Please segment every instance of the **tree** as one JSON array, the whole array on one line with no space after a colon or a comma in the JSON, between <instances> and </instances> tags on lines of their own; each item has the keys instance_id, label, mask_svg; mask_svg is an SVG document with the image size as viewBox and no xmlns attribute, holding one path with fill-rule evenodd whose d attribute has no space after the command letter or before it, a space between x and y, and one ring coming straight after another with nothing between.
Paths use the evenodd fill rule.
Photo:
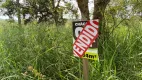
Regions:
<instances>
[{"instance_id":1,"label":"tree","mask_svg":"<svg viewBox=\"0 0 142 80\"><path fill-rule=\"evenodd\" d=\"M110 0L94 0L94 11L93 16L94 14L93 19L100 19L100 22L102 21L103 15L106 7ZM77 0L77 3L80 10L81 14L83 20L89 20L90 19L89 16L88 1L89 0ZM88 73L88 60L83 59L83 64L84 76L84 80L88 80L88 75L87 77ZM102 53L102 47L100 45L100 49L101 49L99 52L100 53ZM99 24L101 25L103 23Z\"/></svg>"},{"instance_id":2,"label":"tree","mask_svg":"<svg viewBox=\"0 0 142 80\"><path fill-rule=\"evenodd\" d=\"M1 7L6 9L5 13L4 11L4 15L10 16L8 17L11 19L13 19L14 14L15 16L16 10L16 3L12 0L6 0L5 3L2 4Z\"/></svg>"},{"instance_id":3,"label":"tree","mask_svg":"<svg viewBox=\"0 0 142 80\"><path fill-rule=\"evenodd\" d=\"M89 18L90 20L89 15L88 2L88 0L77 0L77 3L79 8L81 12L82 19L86 19L89 20Z\"/></svg>"},{"instance_id":4,"label":"tree","mask_svg":"<svg viewBox=\"0 0 142 80\"><path fill-rule=\"evenodd\" d=\"M4 2L2 6L2 7L6 9L7 11L6 10L5 15L7 15L11 18L13 18L12 14L13 15L17 14L15 13L19 14L17 16L19 21L17 22L21 23L20 15L22 14L23 18L25 23L27 23L27 21L36 20L38 21L38 23L46 21L51 22L60 23L63 19L63 13L64 7L62 7L59 5L61 0L55 0L57 1L53 0L27 0L23 1L25 2L24 4L20 4L19 1L20 0L16 0L16 2L13 0L6 0L5 4ZM31 16L27 19L25 19L25 17L27 14ZM57 3L57 5L54 4Z\"/></svg>"},{"instance_id":5,"label":"tree","mask_svg":"<svg viewBox=\"0 0 142 80\"><path fill-rule=\"evenodd\" d=\"M102 26L103 23L104 25L103 20L102 22L103 19L102 19L104 16L105 10L107 6L110 1L111 0L94 0L94 6L93 19L99 19L100 20L100 24L99 33L100 35L104 35L101 33L105 32L103 31L104 29L102 28L106 26L105 25ZM89 15L88 4L88 0L77 0L78 5L83 19L88 19L89 21Z\"/></svg>"},{"instance_id":6,"label":"tree","mask_svg":"<svg viewBox=\"0 0 142 80\"><path fill-rule=\"evenodd\" d=\"M131 6L133 6L132 10L134 13L135 14L136 14L140 17L142 18L142 7L141 3L142 5L142 0L133 0L130 2Z\"/></svg>"},{"instance_id":7,"label":"tree","mask_svg":"<svg viewBox=\"0 0 142 80\"><path fill-rule=\"evenodd\" d=\"M62 15L63 17L62 11L63 13L63 7L62 7L59 5L61 0L55 0L57 1L53 0L41 0L43 1L39 0L26 0L26 3L24 3L28 5L22 7L23 13L22 13L24 17L26 15L24 14L29 14L31 15L31 19L38 19L38 23L46 21L51 22L51 23L54 22L57 24L61 22L63 19ZM57 5L54 4L57 3Z\"/></svg>"},{"instance_id":8,"label":"tree","mask_svg":"<svg viewBox=\"0 0 142 80\"><path fill-rule=\"evenodd\" d=\"M102 20L102 18L103 18L106 7L110 1L111 0L94 0L94 8L93 19L98 19Z\"/></svg>"},{"instance_id":9,"label":"tree","mask_svg":"<svg viewBox=\"0 0 142 80\"><path fill-rule=\"evenodd\" d=\"M99 19L97 18L101 19L103 16L105 9L107 5L110 1L111 0L94 0L94 6L93 19ZM79 9L80 9L82 18L85 18L89 20L90 19L89 16L88 1L89 0L77 0L77 2Z\"/></svg>"},{"instance_id":10,"label":"tree","mask_svg":"<svg viewBox=\"0 0 142 80\"><path fill-rule=\"evenodd\" d=\"M17 11L18 21L19 26L21 26L21 18L20 5L19 0L16 0L17 5L16 3L17 6L16 7Z\"/></svg>"}]
</instances>

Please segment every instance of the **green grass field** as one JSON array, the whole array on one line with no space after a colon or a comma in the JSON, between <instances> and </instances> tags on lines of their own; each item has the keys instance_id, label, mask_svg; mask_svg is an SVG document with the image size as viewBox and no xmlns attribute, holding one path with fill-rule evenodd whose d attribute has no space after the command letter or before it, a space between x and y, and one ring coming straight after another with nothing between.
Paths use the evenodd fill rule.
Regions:
<instances>
[{"instance_id":1,"label":"green grass field","mask_svg":"<svg viewBox=\"0 0 142 80\"><path fill-rule=\"evenodd\" d=\"M1 21L0 24L0 80L83 80L82 69L82 60L73 56L72 49L72 27L71 22L66 23L65 26L57 26L49 24L44 23L40 24L32 24L32 23L25 26L23 25L19 28L17 24L15 23L11 23L3 21ZM89 80L142 80L142 23L138 24L135 24L131 26L121 25L119 26L111 33L107 37L103 42L101 46L103 47L103 53L99 54L100 59L98 63L98 61L89 60Z\"/></svg>"}]
</instances>

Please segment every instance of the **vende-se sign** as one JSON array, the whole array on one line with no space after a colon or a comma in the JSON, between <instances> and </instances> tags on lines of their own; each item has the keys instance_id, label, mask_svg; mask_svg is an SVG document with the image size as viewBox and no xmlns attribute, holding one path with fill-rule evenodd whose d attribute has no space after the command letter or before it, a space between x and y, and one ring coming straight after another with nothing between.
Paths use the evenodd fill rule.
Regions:
<instances>
[{"instance_id":1,"label":"vende-se sign","mask_svg":"<svg viewBox=\"0 0 142 80\"><path fill-rule=\"evenodd\" d=\"M81 58L83 57L87 57L91 58L89 57L93 58L94 54L91 53L93 53L92 51L87 53L88 54L84 55L88 48L91 47L93 42L95 42L95 41L98 36L98 31L99 25L98 27L99 21L97 18L96 20L84 21L73 22L73 34L76 38L74 39L76 39L73 45L73 49L74 55L75 55ZM81 27L84 26L83 28Z\"/></svg>"}]
</instances>

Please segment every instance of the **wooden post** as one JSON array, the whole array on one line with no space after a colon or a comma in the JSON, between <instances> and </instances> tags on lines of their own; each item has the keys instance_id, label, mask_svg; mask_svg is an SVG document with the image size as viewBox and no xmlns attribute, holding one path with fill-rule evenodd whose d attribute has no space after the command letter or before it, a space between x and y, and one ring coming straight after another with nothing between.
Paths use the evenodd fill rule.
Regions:
<instances>
[{"instance_id":1,"label":"wooden post","mask_svg":"<svg viewBox=\"0 0 142 80\"><path fill-rule=\"evenodd\" d=\"M89 16L89 11L88 4L88 0L77 0L77 3L79 8L81 12L81 16L82 18L80 19L85 20L89 20L90 19ZM88 80L89 76L88 78L89 74L88 76L89 71L88 67L89 65L88 64L88 60L86 59L81 60L83 61L83 74L84 80Z\"/></svg>"},{"instance_id":2,"label":"wooden post","mask_svg":"<svg viewBox=\"0 0 142 80\"><path fill-rule=\"evenodd\" d=\"M89 71L88 67L89 65L88 64L88 60L84 58L83 59L83 74L84 80L88 80L89 78L89 74L88 76Z\"/></svg>"},{"instance_id":3,"label":"wooden post","mask_svg":"<svg viewBox=\"0 0 142 80\"><path fill-rule=\"evenodd\" d=\"M89 72L88 65L89 67L88 59L83 58L82 60L83 62L83 76L84 80L89 80ZM82 14L82 20L88 20L84 14Z\"/></svg>"}]
</instances>

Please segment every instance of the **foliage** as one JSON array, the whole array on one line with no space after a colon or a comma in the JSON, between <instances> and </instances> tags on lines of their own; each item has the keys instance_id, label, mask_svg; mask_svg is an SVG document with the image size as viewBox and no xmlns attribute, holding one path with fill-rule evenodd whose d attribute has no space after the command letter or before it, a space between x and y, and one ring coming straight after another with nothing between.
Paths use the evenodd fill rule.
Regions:
<instances>
[{"instance_id":1,"label":"foliage","mask_svg":"<svg viewBox=\"0 0 142 80\"><path fill-rule=\"evenodd\" d=\"M4 2L1 6L2 8L6 8L7 11L3 13L5 14L3 15L8 15L10 19L13 19L14 14L15 16L16 10L16 2L15 2L12 0L6 0L5 3Z\"/></svg>"},{"instance_id":2,"label":"foliage","mask_svg":"<svg viewBox=\"0 0 142 80\"><path fill-rule=\"evenodd\" d=\"M72 55L72 35L71 22L69 21L63 25L60 26L54 23L55 18L61 17L62 11L68 9L74 9L72 5L69 3L66 4L66 7L57 7L51 3L55 3L49 0L48 0L26 0L27 2L26 6L22 5L22 9L21 14L31 14L33 19L35 15L38 16L37 13L39 11L50 10L47 12L51 13L50 19L53 24L43 23L37 24L34 22L27 25L23 25L20 27L18 27L17 23L0 21L0 78L2 80L83 80L82 69L82 64L81 59L77 58ZM100 61L90 61L89 69L89 76L90 80L142 80L142 46L141 48L142 41L142 28L141 15L136 14L142 11L140 6L141 0L131 0L133 1L127 0L111 0L111 1L106 8L104 15L103 22L102 32L99 36L99 44L102 48L102 54L99 53ZM128 6L132 6L132 9L128 10ZM56 12L60 16L55 16ZM46 1L50 3L46 3ZM43 6L43 10L41 9ZM40 20L44 20L44 18ZM49 14L48 17L49 19Z\"/></svg>"},{"instance_id":3,"label":"foliage","mask_svg":"<svg viewBox=\"0 0 142 80\"><path fill-rule=\"evenodd\" d=\"M33 80L38 79L38 80L42 79L49 80L49 79L54 80L73 80L71 79L78 80L82 80L82 69L81 67L82 63L81 63L79 58L75 58L72 54L72 32L71 25L66 24L66 26L61 26L55 27L55 25L50 25L45 23L39 24L30 24L26 26L22 26L20 29L15 23L10 23L4 24L6 23L2 22L0 28L0 37L1 35L0 42L0 79L3 80ZM142 30L141 26L142 24L141 23L134 26L138 27L136 28L133 27L129 28L122 24L117 27L113 33L114 34L110 34L109 38L105 40L102 46L103 46L103 56L99 53L100 58L100 62L90 61L90 71L89 75L91 80L127 80L125 79L134 80L140 80L142 79L141 74L141 69L142 63L141 65L142 55L141 56L142 48L141 46L142 42L142 38L141 34ZM45 77L41 79L41 75Z\"/></svg>"},{"instance_id":4,"label":"foliage","mask_svg":"<svg viewBox=\"0 0 142 80\"><path fill-rule=\"evenodd\" d=\"M39 0L25 0L25 2L20 4L18 8L19 9L20 7L20 15L21 15L23 19L25 24L26 24L31 21L37 20L38 23L47 21L51 23L55 22L55 23L59 24L57 23L63 23L65 19L63 19L63 15L65 12L68 13L68 11L73 12L73 14L77 14L77 13L76 9L73 9L73 6L68 5L69 3L65 1L63 2L67 5L65 6L60 5L61 0L55 0L57 1L51 0L41 0L43 1ZM16 13L18 13L18 11L16 7L16 5L19 5L13 0L7 0L2 4L2 8L6 9L7 11L6 10L5 15L7 15L11 18L13 18ZM27 19L26 16L29 15L29 16Z\"/></svg>"},{"instance_id":5,"label":"foliage","mask_svg":"<svg viewBox=\"0 0 142 80\"><path fill-rule=\"evenodd\" d=\"M56 9L54 9L54 7L55 6L53 1L47 0L41 0L43 1L39 0L26 0L26 4L25 2L22 8L23 9L22 13L25 17L26 14L30 14L32 18L39 19L38 21L40 22L45 21L54 21L51 19L56 19L54 17L55 15L59 15L58 12L55 14L54 15L54 10L56 11ZM56 17L57 19L59 18L57 17Z\"/></svg>"}]
</instances>

